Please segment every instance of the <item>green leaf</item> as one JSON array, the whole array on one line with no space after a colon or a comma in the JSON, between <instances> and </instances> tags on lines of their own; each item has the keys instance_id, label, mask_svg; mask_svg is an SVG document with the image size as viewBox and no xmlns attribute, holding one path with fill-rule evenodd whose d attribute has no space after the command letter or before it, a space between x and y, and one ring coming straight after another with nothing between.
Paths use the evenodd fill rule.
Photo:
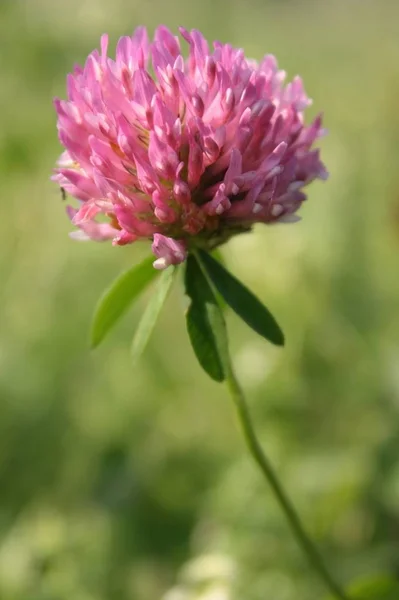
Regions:
<instances>
[{"instance_id":1,"label":"green leaf","mask_svg":"<svg viewBox=\"0 0 399 600\"><path fill-rule=\"evenodd\" d=\"M225 267L226 267L226 263L225 262L224 257L219 248L218 246L217 248L211 251L211 254L215 260ZM227 309L227 304L222 296L219 293L218 298L218 303L220 307L223 312Z\"/></svg>"},{"instance_id":2,"label":"green leaf","mask_svg":"<svg viewBox=\"0 0 399 600\"><path fill-rule=\"evenodd\" d=\"M226 328L223 316L214 293L195 256L188 255L185 277L186 293L192 300L186 315L187 329L191 343L199 363L211 378L219 382L224 381L227 372L228 358L228 345Z\"/></svg>"},{"instance_id":3,"label":"green leaf","mask_svg":"<svg viewBox=\"0 0 399 600\"><path fill-rule=\"evenodd\" d=\"M126 312L130 305L147 286L159 273L152 265L153 261L152 255L122 274L113 282L100 299L96 307L91 330L91 346L94 348L101 342L109 331L123 315Z\"/></svg>"},{"instance_id":4,"label":"green leaf","mask_svg":"<svg viewBox=\"0 0 399 600\"><path fill-rule=\"evenodd\" d=\"M273 316L269 311L250 290L249 290L217 261L210 255L203 251L200 251L200 258L214 286L230 307L257 333L273 343L280 346L284 344L284 335Z\"/></svg>"},{"instance_id":5,"label":"green leaf","mask_svg":"<svg viewBox=\"0 0 399 600\"><path fill-rule=\"evenodd\" d=\"M219 247L218 247L211 251L211 255L215 258L214 259L223 265L225 265L225 262L224 257Z\"/></svg>"},{"instance_id":6,"label":"green leaf","mask_svg":"<svg viewBox=\"0 0 399 600\"><path fill-rule=\"evenodd\" d=\"M171 266L162 272L156 284L156 287L150 298L134 336L131 350L134 364L142 353L146 346L151 335L171 287L174 277L176 271L175 267Z\"/></svg>"}]
</instances>

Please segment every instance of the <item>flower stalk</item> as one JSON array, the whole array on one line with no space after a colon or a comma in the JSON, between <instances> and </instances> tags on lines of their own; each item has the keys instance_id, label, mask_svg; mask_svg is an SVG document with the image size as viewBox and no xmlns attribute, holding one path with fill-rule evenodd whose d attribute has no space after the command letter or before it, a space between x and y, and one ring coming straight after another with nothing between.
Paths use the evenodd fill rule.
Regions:
<instances>
[{"instance_id":1,"label":"flower stalk","mask_svg":"<svg viewBox=\"0 0 399 600\"><path fill-rule=\"evenodd\" d=\"M344 591L331 575L318 550L307 534L295 509L280 482L268 458L264 452L259 442L254 429L248 407L243 393L230 362L226 378L228 388L235 405L238 417L245 441L251 455L259 467L272 490L284 514L299 545L307 556L311 565L324 582L334 598L341 600L350 600Z\"/></svg>"},{"instance_id":2,"label":"flower stalk","mask_svg":"<svg viewBox=\"0 0 399 600\"><path fill-rule=\"evenodd\" d=\"M263 449L257 437L245 397L234 371L228 347L227 335L225 329L215 329L214 334L218 337L217 346L222 350L221 354L225 381L235 406L238 418L248 450L260 469L272 491L283 512L300 547L306 555L310 563L334 598L338 600L351 600L330 573L318 550L308 535L293 505L287 495L275 471ZM214 295L215 302L218 306L221 315L220 295L211 276L203 257L197 252L193 252L203 275Z\"/></svg>"}]
</instances>

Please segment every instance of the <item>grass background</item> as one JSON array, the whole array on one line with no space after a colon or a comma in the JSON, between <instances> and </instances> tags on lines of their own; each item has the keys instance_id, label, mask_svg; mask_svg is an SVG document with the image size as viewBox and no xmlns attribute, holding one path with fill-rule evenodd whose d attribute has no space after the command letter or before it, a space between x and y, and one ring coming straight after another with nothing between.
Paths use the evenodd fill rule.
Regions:
<instances>
[{"instance_id":1,"label":"grass background","mask_svg":"<svg viewBox=\"0 0 399 600\"><path fill-rule=\"evenodd\" d=\"M129 356L130 339L146 301L145 295L98 352L88 351L88 328L95 301L117 273L149 253L145 244L113 249L110 245L80 244L68 239L69 225L57 189L48 179L59 152L52 98L65 95L65 77L75 62L82 63L106 30L113 42L139 24L197 27L210 39L220 39L241 47L254 59L272 51L291 77L299 71L314 102L308 118L322 108L330 134L321 144L331 180L313 185L299 225L259 229L228 244L223 252L230 268L267 303L285 329L288 344L282 351L265 344L230 314L228 318L235 364L248 395L259 433L298 508L337 576L346 584L363 576L399 574L399 108L399 4L393 0L246 0L186 2L182 0L0 0L0 196L0 599L5 600L156 600L175 585L167 600L311 600L324 597L324 590L307 567L271 495L246 455L225 388L207 380L192 355L184 328L182 287L176 286L139 369L133 370Z\"/></svg>"}]
</instances>

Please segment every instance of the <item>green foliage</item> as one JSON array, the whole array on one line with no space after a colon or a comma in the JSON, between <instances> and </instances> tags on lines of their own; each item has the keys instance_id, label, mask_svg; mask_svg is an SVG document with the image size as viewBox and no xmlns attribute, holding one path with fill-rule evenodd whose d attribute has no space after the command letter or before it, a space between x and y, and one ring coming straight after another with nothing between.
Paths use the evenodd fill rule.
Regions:
<instances>
[{"instance_id":1,"label":"green foliage","mask_svg":"<svg viewBox=\"0 0 399 600\"><path fill-rule=\"evenodd\" d=\"M104 338L110 330L125 313L132 303L158 274L152 265L154 260L151 255L141 263L132 267L117 278L106 291L100 299L96 308L93 320L91 334L91 341L92 347L96 347Z\"/></svg>"},{"instance_id":2,"label":"green foliage","mask_svg":"<svg viewBox=\"0 0 399 600\"><path fill-rule=\"evenodd\" d=\"M200 256L206 270L213 284L226 302L254 331L268 340L277 345L284 345L284 336L279 326L274 318L268 310L241 282L225 269L222 264L205 252L200 252Z\"/></svg>"},{"instance_id":3,"label":"green foliage","mask_svg":"<svg viewBox=\"0 0 399 600\"><path fill-rule=\"evenodd\" d=\"M212 379L221 382L226 378L226 366L228 352L226 328L222 312L214 293L207 279L201 269L199 262L194 255L190 255L187 260L185 275L185 290L191 301L186 314L187 329L192 346L199 363Z\"/></svg>"},{"instance_id":4,"label":"green foliage","mask_svg":"<svg viewBox=\"0 0 399 600\"><path fill-rule=\"evenodd\" d=\"M131 351L134 364L138 360L145 348L148 342L171 288L176 271L175 267L172 266L162 272L153 291L142 316L133 339Z\"/></svg>"}]
</instances>

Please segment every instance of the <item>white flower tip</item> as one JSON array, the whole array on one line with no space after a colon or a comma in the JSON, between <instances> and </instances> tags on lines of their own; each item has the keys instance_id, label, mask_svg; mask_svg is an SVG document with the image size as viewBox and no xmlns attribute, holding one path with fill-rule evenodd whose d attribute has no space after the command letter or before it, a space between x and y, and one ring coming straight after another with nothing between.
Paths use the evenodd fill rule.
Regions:
<instances>
[{"instance_id":1,"label":"white flower tip","mask_svg":"<svg viewBox=\"0 0 399 600\"><path fill-rule=\"evenodd\" d=\"M81 230L76 230L78 231L73 231L69 233L69 237L72 239L79 241L90 241L91 238L83 231Z\"/></svg>"},{"instance_id":2,"label":"white flower tip","mask_svg":"<svg viewBox=\"0 0 399 600\"><path fill-rule=\"evenodd\" d=\"M320 171L318 177L322 180L324 181L328 179L330 175L329 171L325 168L323 167Z\"/></svg>"},{"instance_id":3,"label":"white flower tip","mask_svg":"<svg viewBox=\"0 0 399 600\"><path fill-rule=\"evenodd\" d=\"M298 222L302 220L298 215L292 213L290 214L286 214L279 218L277 222L280 223L294 223Z\"/></svg>"},{"instance_id":4,"label":"white flower tip","mask_svg":"<svg viewBox=\"0 0 399 600\"><path fill-rule=\"evenodd\" d=\"M300 189L304 186L304 182L302 181L295 181L288 185L288 192L292 192L296 191Z\"/></svg>"},{"instance_id":5,"label":"white flower tip","mask_svg":"<svg viewBox=\"0 0 399 600\"><path fill-rule=\"evenodd\" d=\"M155 269L162 270L168 267L169 265L169 263L165 257L160 257L153 262L153 266Z\"/></svg>"},{"instance_id":6,"label":"white flower tip","mask_svg":"<svg viewBox=\"0 0 399 600\"><path fill-rule=\"evenodd\" d=\"M271 209L271 214L273 217L277 217L281 215L283 213L284 209L282 205L280 204L274 204Z\"/></svg>"}]
</instances>

